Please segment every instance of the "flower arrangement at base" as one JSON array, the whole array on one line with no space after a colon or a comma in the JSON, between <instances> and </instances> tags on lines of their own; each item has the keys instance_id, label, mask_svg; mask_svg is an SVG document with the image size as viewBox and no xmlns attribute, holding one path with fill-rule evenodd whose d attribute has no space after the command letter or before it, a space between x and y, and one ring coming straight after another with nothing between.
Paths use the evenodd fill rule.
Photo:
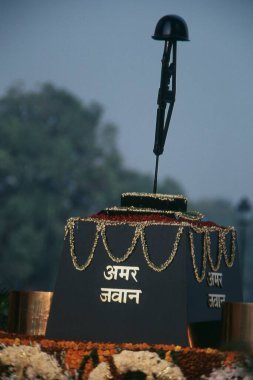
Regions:
<instances>
[{"instance_id":1,"label":"flower arrangement at base","mask_svg":"<svg viewBox=\"0 0 253 380\"><path fill-rule=\"evenodd\" d=\"M113 355L107 362L100 363L90 374L88 380L104 380L113 379L118 380L129 378L135 379L156 380L186 380L181 371L180 368L173 363L160 359L157 353L146 351L133 351L123 350L121 353Z\"/></svg>"},{"instance_id":2,"label":"flower arrangement at base","mask_svg":"<svg viewBox=\"0 0 253 380\"><path fill-rule=\"evenodd\" d=\"M41 379L50 380L67 380L68 376L62 372L64 371L53 356L41 351L39 345L33 346L29 346L23 345L17 346L6 347L3 346L0 352L0 378L4 380L6 379L15 380L37 380Z\"/></svg>"},{"instance_id":3,"label":"flower arrangement at base","mask_svg":"<svg viewBox=\"0 0 253 380\"><path fill-rule=\"evenodd\" d=\"M230 379L239 380L253 380L253 376L252 372L250 373L249 369L245 367L234 364L235 365L229 366L221 366L223 367L217 369L213 369L209 376L201 376L201 380L232 380Z\"/></svg>"},{"instance_id":4,"label":"flower arrangement at base","mask_svg":"<svg viewBox=\"0 0 253 380\"><path fill-rule=\"evenodd\" d=\"M225 351L209 348L194 348L160 344L107 343L87 341L80 341L50 340L43 337L25 336L0 332L0 380L7 380L127 380L145 380L149 379L164 380L177 380L181 379L192 380L253 380L253 363L248 356L240 352Z\"/></svg>"}]
</instances>

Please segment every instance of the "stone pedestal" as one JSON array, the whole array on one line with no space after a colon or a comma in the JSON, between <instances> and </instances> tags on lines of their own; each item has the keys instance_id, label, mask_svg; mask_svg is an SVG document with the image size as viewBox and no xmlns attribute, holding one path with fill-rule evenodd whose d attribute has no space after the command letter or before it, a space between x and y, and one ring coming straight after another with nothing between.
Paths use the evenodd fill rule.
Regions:
<instances>
[{"instance_id":1,"label":"stone pedestal","mask_svg":"<svg viewBox=\"0 0 253 380\"><path fill-rule=\"evenodd\" d=\"M238 262L236 239L234 230L203 222L159 216L114 216L98 215L90 218L71 218L66 227L65 245L60 264L47 330L47 337L53 339L82 340L141 343L139 342L187 345L192 338L190 333L197 326L212 322L217 323L221 318L221 306L224 301L241 301L241 286Z\"/></svg>"}]
</instances>

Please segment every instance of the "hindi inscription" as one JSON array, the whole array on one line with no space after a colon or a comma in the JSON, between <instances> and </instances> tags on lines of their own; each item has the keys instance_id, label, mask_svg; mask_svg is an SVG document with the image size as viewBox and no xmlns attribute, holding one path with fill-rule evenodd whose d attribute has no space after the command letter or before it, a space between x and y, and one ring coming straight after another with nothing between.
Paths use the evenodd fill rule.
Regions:
<instances>
[{"instance_id":1,"label":"hindi inscription","mask_svg":"<svg viewBox=\"0 0 253 380\"><path fill-rule=\"evenodd\" d=\"M111 288L101 288L100 299L102 302L106 302L110 303L111 302L122 303L127 304L128 300L133 301L138 305L140 300L140 294L143 292L139 289L133 289ZM137 274L140 268L136 266L126 266L106 265L106 269L103 273L105 279L109 281L114 280L123 279L127 281L132 279L136 282L138 282L137 278Z\"/></svg>"}]
</instances>

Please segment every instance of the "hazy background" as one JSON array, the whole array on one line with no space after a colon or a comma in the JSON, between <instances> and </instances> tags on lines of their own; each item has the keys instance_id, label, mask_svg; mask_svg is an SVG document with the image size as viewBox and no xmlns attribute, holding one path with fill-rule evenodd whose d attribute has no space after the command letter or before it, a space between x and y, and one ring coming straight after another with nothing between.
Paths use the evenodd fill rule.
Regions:
<instances>
[{"instance_id":1,"label":"hazy background","mask_svg":"<svg viewBox=\"0 0 253 380\"><path fill-rule=\"evenodd\" d=\"M251 0L165 0L148 1L140 0L115 1L83 0L0 0L0 45L1 49L0 68L0 91L2 95L13 82L22 81L27 90L47 80L70 90L86 102L96 100L104 106L106 120L115 122L119 128L119 144L127 165L150 173L154 171L153 145L156 113L156 102L159 83L163 43L151 39L157 20L167 14L178 14L188 23L190 42L178 42L177 97L164 153L160 161L160 179L167 174L180 181L191 199L221 196L235 202L244 195L252 199L253 176L252 163L253 123L253 71L253 22L253 4Z\"/></svg>"},{"instance_id":2,"label":"hazy background","mask_svg":"<svg viewBox=\"0 0 253 380\"><path fill-rule=\"evenodd\" d=\"M0 0L0 294L7 289L22 289L53 290L63 242L64 225L67 218L77 215L89 215L105 207L119 204L121 193L125 191L151 191L155 162L153 151L158 91L160 78L163 43L151 38L158 20L166 14L176 14L184 18L188 25L190 42L178 42L177 95L164 153L161 157L158 190L165 193L183 193L188 197L190 208L201 211L207 218L223 225L235 225L239 233L240 258L244 257L243 272L244 299L253 302L253 235L252 210L246 221L240 221L236 209L239 200L245 197L253 204L253 180L252 157L253 133L253 42L253 4L252 0L61 0ZM15 90L7 91L15 85Z\"/></svg>"}]
</instances>

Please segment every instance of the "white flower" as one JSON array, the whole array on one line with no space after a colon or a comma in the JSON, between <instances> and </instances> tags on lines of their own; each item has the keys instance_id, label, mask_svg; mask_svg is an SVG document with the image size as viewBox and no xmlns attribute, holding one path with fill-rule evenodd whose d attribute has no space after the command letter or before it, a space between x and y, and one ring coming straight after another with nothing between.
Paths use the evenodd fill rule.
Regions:
<instances>
[{"instance_id":1,"label":"white flower","mask_svg":"<svg viewBox=\"0 0 253 380\"><path fill-rule=\"evenodd\" d=\"M209 376L201 376L201 379L206 380L229 380L231 379L236 380L240 379L245 380L253 380L253 375L248 373L246 369L243 367L241 367L234 365L231 367L224 367L217 369L213 369Z\"/></svg>"},{"instance_id":2,"label":"white flower","mask_svg":"<svg viewBox=\"0 0 253 380\"><path fill-rule=\"evenodd\" d=\"M39 346L27 346L23 345L17 346L13 346L7 347L0 351L0 363L13 366L15 369L17 375L12 378L22 378L23 371L25 371L26 377L29 379L35 379L39 376L47 380L66 380L67 378L63 373L61 368L55 358L41 351Z\"/></svg>"},{"instance_id":3,"label":"white flower","mask_svg":"<svg viewBox=\"0 0 253 380\"><path fill-rule=\"evenodd\" d=\"M114 364L119 374L124 374L130 371L141 371L146 374L147 380L151 380L155 379L160 380L185 380L185 379L179 367L162 359L155 353L147 351L131 351L125 350L118 354L113 355ZM101 363L91 372L89 376L89 380L105 380L112 379L112 376L110 374L110 368L108 363Z\"/></svg>"}]
</instances>

